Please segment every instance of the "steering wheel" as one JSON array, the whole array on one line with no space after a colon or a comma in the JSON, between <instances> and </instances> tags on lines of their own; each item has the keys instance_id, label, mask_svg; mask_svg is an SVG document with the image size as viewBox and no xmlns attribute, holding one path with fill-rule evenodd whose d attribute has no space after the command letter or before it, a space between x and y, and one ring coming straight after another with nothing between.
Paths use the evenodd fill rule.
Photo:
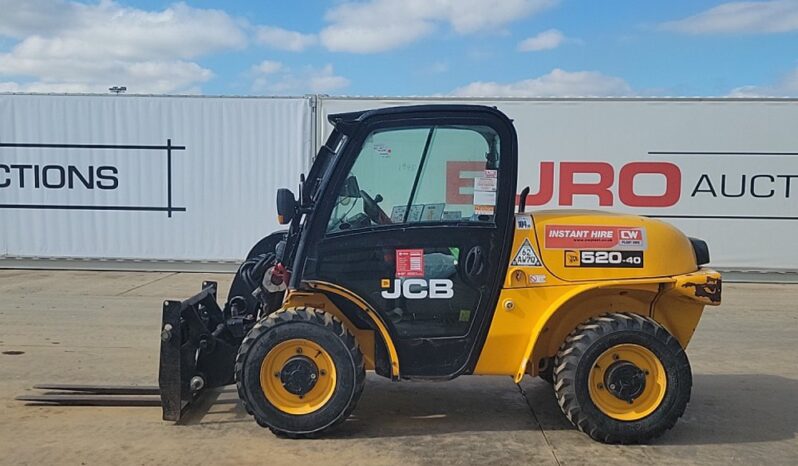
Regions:
<instances>
[{"instance_id":1,"label":"steering wheel","mask_svg":"<svg viewBox=\"0 0 798 466\"><path fill-rule=\"evenodd\" d=\"M383 200L382 196L378 194L375 199L363 190L360 190L361 198L363 202L363 210L370 220L377 224L391 224L392 221L378 204Z\"/></svg>"}]
</instances>

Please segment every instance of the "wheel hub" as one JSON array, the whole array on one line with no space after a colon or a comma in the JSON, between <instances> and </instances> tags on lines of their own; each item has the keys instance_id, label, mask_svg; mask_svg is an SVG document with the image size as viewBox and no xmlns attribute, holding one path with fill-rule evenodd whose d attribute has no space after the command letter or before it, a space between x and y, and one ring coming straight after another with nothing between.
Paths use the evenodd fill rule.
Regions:
<instances>
[{"instance_id":1,"label":"wheel hub","mask_svg":"<svg viewBox=\"0 0 798 466\"><path fill-rule=\"evenodd\" d=\"M299 355L291 358L284 364L280 372L280 380L286 391L295 395L302 396L310 392L317 383L319 376L319 370L315 363L308 357Z\"/></svg>"},{"instance_id":2,"label":"wheel hub","mask_svg":"<svg viewBox=\"0 0 798 466\"><path fill-rule=\"evenodd\" d=\"M604 378L604 385L611 394L617 398L630 403L642 394L645 389L646 383L646 373L630 361L617 361L610 366L605 373Z\"/></svg>"}]
</instances>

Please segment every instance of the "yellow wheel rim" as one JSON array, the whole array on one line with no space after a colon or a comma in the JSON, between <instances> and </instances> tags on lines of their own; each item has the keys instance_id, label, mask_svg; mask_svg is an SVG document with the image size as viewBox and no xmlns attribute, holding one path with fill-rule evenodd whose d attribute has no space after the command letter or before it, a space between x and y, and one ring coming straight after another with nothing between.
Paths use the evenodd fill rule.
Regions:
<instances>
[{"instance_id":1,"label":"yellow wheel rim","mask_svg":"<svg viewBox=\"0 0 798 466\"><path fill-rule=\"evenodd\" d=\"M279 343L268 352L261 363L260 384L265 397L271 405L283 412L294 415L302 415L312 413L323 407L333 395L336 384L336 370L331 356L318 343L305 339L291 339Z\"/></svg>"},{"instance_id":2,"label":"yellow wheel rim","mask_svg":"<svg viewBox=\"0 0 798 466\"><path fill-rule=\"evenodd\" d=\"M665 369L657 356L647 348L634 344L621 344L610 348L599 356L594 363L589 378L589 394L595 406L602 412L611 418L623 421L636 421L649 415L657 409L665 396L667 385ZM637 383L632 390L627 384L619 383L619 370L637 374ZM638 382L644 376L644 386ZM622 381L629 381L628 377Z\"/></svg>"}]
</instances>

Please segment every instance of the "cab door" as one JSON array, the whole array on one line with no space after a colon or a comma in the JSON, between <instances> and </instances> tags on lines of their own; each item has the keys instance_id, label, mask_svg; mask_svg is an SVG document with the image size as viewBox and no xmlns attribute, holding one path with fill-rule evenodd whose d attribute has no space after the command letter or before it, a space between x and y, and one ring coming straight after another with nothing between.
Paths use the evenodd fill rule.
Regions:
<instances>
[{"instance_id":1,"label":"cab door","mask_svg":"<svg viewBox=\"0 0 798 466\"><path fill-rule=\"evenodd\" d=\"M310 226L314 236L307 244L302 279L330 282L356 293L378 312L390 331L397 349L403 377L449 377L472 371L485 337L508 261L516 176L516 140L511 124L499 112L439 113L426 111L420 114L381 116L365 122L343 150Z\"/></svg>"}]
</instances>

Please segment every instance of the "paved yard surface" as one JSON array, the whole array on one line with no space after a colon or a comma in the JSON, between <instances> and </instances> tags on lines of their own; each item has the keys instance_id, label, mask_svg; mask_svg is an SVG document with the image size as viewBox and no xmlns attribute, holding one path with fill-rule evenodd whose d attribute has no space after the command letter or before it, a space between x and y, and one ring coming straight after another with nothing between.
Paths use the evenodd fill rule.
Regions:
<instances>
[{"instance_id":1,"label":"paved yard surface","mask_svg":"<svg viewBox=\"0 0 798 466\"><path fill-rule=\"evenodd\" d=\"M451 382L426 383L418 382L394 383L369 375L364 395L353 417L332 437L320 440L298 441L279 439L255 424L243 411L232 387L216 392L179 426L160 421L160 408L29 407L12 399L38 382L154 385L156 381L161 301L165 298L183 298L195 293L203 279L216 279L226 291L231 275L151 273L0 270L0 464L118 464L439 464L693 464L798 464L798 285L727 285L722 307L708 309L688 352L695 372L692 400L678 426L651 445L626 447L597 444L572 428L561 414L548 384L528 378L519 387L506 377L464 377Z\"/></svg>"}]
</instances>

